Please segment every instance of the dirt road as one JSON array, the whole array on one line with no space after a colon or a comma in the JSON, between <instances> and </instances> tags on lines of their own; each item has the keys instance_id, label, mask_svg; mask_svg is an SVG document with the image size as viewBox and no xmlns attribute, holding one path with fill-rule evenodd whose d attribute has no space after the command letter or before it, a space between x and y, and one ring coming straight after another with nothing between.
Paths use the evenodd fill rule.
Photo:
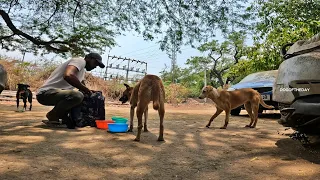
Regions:
<instances>
[{"instance_id":1,"label":"dirt road","mask_svg":"<svg viewBox=\"0 0 320 180\"><path fill-rule=\"evenodd\" d=\"M13 103L0 104L0 180L24 179L83 179L87 180L92 179L166 179L242 179L320 179L320 147L306 149L296 142L281 133L290 133L275 121L280 117L274 114L267 114L260 118L256 129L248 129L243 127L249 122L249 116L231 117L228 128L224 131L218 128L223 124L224 114L218 117L210 129L204 127L215 110L213 106L207 105L198 105L174 107L169 105L166 106L165 125L165 142L157 142L159 123L157 113L153 110L149 109L149 132L143 132L140 143L133 141L136 131L136 119L134 133L111 134L103 130L88 127L71 130L60 128L53 129L42 125L41 121L45 116L46 111L50 109L36 104L31 112L17 113ZM106 111L108 118L114 115L118 115L128 117L129 111L128 106L107 106Z\"/></svg>"}]
</instances>

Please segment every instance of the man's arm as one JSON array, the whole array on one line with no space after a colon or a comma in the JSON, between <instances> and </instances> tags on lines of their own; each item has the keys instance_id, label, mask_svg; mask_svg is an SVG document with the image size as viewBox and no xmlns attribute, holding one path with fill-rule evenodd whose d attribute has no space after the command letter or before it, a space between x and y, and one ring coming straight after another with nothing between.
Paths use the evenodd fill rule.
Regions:
<instances>
[{"instance_id":1,"label":"man's arm","mask_svg":"<svg viewBox=\"0 0 320 180\"><path fill-rule=\"evenodd\" d=\"M89 89L80 82L76 75L79 71L76 67L72 65L68 65L64 74L64 79L71 85L75 87L81 91L87 93L91 93Z\"/></svg>"}]
</instances>

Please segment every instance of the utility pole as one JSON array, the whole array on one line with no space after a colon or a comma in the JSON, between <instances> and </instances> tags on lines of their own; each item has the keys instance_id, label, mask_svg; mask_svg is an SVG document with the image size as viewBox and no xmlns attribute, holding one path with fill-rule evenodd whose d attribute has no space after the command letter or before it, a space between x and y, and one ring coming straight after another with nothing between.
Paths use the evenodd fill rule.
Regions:
<instances>
[{"instance_id":1,"label":"utility pole","mask_svg":"<svg viewBox=\"0 0 320 180\"><path fill-rule=\"evenodd\" d=\"M106 82L107 78L108 71L109 61L109 57L111 56L109 56L111 49L110 47L108 54L107 63L107 64L104 78Z\"/></svg>"},{"instance_id":2,"label":"utility pole","mask_svg":"<svg viewBox=\"0 0 320 180\"><path fill-rule=\"evenodd\" d=\"M205 66L204 69L205 67L204 74L204 86L207 86L207 82L206 71L206 64Z\"/></svg>"},{"instance_id":3,"label":"utility pole","mask_svg":"<svg viewBox=\"0 0 320 180\"><path fill-rule=\"evenodd\" d=\"M105 72L104 79L107 80L109 76L108 76L108 69L113 69L122 70L126 72L126 76L125 78L120 75L120 78L123 78L127 83L129 80L129 71L137 73L146 75L147 71L147 64L146 62L133 59L124 57L124 58L116 56L112 56L108 55L107 62L106 70ZM127 66L119 67L119 63L115 65L115 62L111 60L116 59L116 61L128 61L127 64ZM134 71L134 66L138 64L143 66L145 63L145 69L139 70L141 68L137 68ZM114 74L109 73L110 74L110 78L115 75L116 79L117 78L119 77L119 74ZM132 67L130 68L130 62L135 63L137 64L131 64Z\"/></svg>"},{"instance_id":4,"label":"utility pole","mask_svg":"<svg viewBox=\"0 0 320 180\"><path fill-rule=\"evenodd\" d=\"M27 51L23 50L23 55L22 62L24 62L26 52Z\"/></svg>"},{"instance_id":5,"label":"utility pole","mask_svg":"<svg viewBox=\"0 0 320 180\"><path fill-rule=\"evenodd\" d=\"M206 88L207 84L207 79L206 74L207 66L208 65L204 64L204 70L205 68L204 73L204 85ZM205 104L207 99L205 98L204 98L204 99Z\"/></svg>"},{"instance_id":6,"label":"utility pole","mask_svg":"<svg viewBox=\"0 0 320 180\"><path fill-rule=\"evenodd\" d=\"M177 50L175 41L173 42L172 55L172 63L171 61L172 67L172 73L171 71L172 77L172 82L175 83L175 74L176 70L175 72L176 64L176 55L177 57L176 52L176 48Z\"/></svg>"},{"instance_id":7,"label":"utility pole","mask_svg":"<svg viewBox=\"0 0 320 180\"><path fill-rule=\"evenodd\" d=\"M128 80L129 68L130 60L132 59L128 59L128 65L127 63L128 68L127 66L126 77L126 82L128 82ZM126 60L126 57L125 58Z\"/></svg>"}]
</instances>

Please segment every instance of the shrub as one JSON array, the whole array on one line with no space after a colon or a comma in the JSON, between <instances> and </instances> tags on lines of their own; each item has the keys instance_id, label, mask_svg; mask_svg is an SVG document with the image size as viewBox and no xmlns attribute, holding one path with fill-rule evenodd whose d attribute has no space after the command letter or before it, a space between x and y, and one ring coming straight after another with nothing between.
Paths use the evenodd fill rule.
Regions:
<instances>
[{"instance_id":1,"label":"shrub","mask_svg":"<svg viewBox=\"0 0 320 180\"><path fill-rule=\"evenodd\" d=\"M175 104L185 102L187 100L188 96L190 93L190 91L185 87L180 84L170 84L165 86L166 96L166 102Z\"/></svg>"}]
</instances>

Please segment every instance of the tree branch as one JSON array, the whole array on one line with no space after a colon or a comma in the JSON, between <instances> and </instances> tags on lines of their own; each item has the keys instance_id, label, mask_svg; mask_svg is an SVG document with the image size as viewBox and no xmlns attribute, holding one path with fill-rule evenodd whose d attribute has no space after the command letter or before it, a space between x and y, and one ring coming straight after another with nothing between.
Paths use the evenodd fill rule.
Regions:
<instances>
[{"instance_id":1,"label":"tree branch","mask_svg":"<svg viewBox=\"0 0 320 180\"><path fill-rule=\"evenodd\" d=\"M211 50L209 54L209 57L214 61L214 65L213 68L216 69L217 67L218 61L222 56L222 50L220 50L219 54L220 52L220 56L217 58L215 58L211 55L213 55L213 50Z\"/></svg>"},{"instance_id":2,"label":"tree branch","mask_svg":"<svg viewBox=\"0 0 320 180\"><path fill-rule=\"evenodd\" d=\"M52 46L52 44L68 44L68 42L62 41L53 41L55 40L47 41L43 41L37 38L35 38L27 34L16 28L14 24L12 22L9 16L4 10L0 9L0 14L8 27L12 31L14 35L17 35L29 40L30 41L36 45L40 46L44 46L47 50L51 51L55 51L59 53L63 52L67 52L71 49L70 48L65 46L61 46L61 48L57 48Z\"/></svg>"},{"instance_id":3,"label":"tree branch","mask_svg":"<svg viewBox=\"0 0 320 180\"><path fill-rule=\"evenodd\" d=\"M48 26L46 27L49 27L50 21L51 19L56 13L59 9L60 5L59 2L56 2L56 6L54 11L50 17L48 18L47 22Z\"/></svg>"},{"instance_id":4,"label":"tree branch","mask_svg":"<svg viewBox=\"0 0 320 180\"><path fill-rule=\"evenodd\" d=\"M218 60L222 57L223 53L222 54L222 49L219 51L220 55L216 60Z\"/></svg>"},{"instance_id":5,"label":"tree branch","mask_svg":"<svg viewBox=\"0 0 320 180\"><path fill-rule=\"evenodd\" d=\"M60 5L59 2L56 2L55 10L54 11L48 19L40 24L34 24L36 25L29 27L31 28L35 28L46 24L47 25L43 28L46 29L50 26L50 21L51 19L56 13L59 9ZM40 8L42 7L38 8L38 10L42 9Z\"/></svg>"},{"instance_id":6,"label":"tree branch","mask_svg":"<svg viewBox=\"0 0 320 180\"><path fill-rule=\"evenodd\" d=\"M18 0L13 0L10 2L10 8L9 6L8 15L10 12L12 7L18 4ZM15 3L13 2L15 1ZM14 4L13 5L13 3L14 3Z\"/></svg>"},{"instance_id":7,"label":"tree branch","mask_svg":"<svg viewBox=\"0 0 320 180\"><path fill-rule=\"evenodd\" d=\"M162 0L162 4L163 4L165 8L168 13L168 14L175 22L181 26L181 24L177 17L174 15L174 11L173 13L169 8L168 4L167 4L166 0Z\"/></svg>"},{"instance_id":8,"label":"tree branch","mask_svg":"<svg viewBox=\"0 0 320 180\"><path fill-rule=\"evenodd\" d=\"M75 27L75 21L74 21L77 10L77 9L80 5L80 2L79 1L75 1L77 2L76 7L73 13L73 27Z\"/></svg>"},{"instance_id":9,"label":"tree branch","mask_svg":"<svg viewBox=\"0 0 320 180\"><path fill-rule=\"evenodd\" d=\"M235 49L235 55L234 53L235 64L239 63L238 62L238 58L237 56L239 53L238 48L236 46Z\"/></svg>"},{"instance_id":10,"label":"tree branch","mask_svg":"<svg viewBox=\"0 0 320 180\"><path fill-rule=\"evenodd\" d=\"M231 67L227 66L226 67L220 70L220 74L222 74L222 73L230 68Z\"/></svg>"},{"instance_id":11,"label":"tree branch","mask_svg":"<svg viewBox=\"0 0 320 180\"><path fill-rule=\"evenodd\" d=\"M120 9L116 10L116 14L118 14L122 9L123 6L124 8L125 0L120 6L119 4L119 8ZM129 4L129 8L130 6L131 8L132 0L130 0Z\"/></svg>"},{"instance_id":12,"label":"tree branch","mask_svg":"<svg viewBox=\"0 0 320 180\"><path fill-rule=\"evenodd\" d=\"M13 33L13 34L6 36L0 36L0 40L7 39L12 37L17 34Z\"/></svg>"},{"instance_id":13,"label":"tree branch","mask_svg":"<svg viewBox=\"0 0 320 180\"><path fill-rule=\"evenodd\" d=\"M213 69L210 71L216 76L214 77L218 78L219 83L222 87L224 84L222 77L221 72L217 71L219 70Z\"/></svg>"}]
</instances>

